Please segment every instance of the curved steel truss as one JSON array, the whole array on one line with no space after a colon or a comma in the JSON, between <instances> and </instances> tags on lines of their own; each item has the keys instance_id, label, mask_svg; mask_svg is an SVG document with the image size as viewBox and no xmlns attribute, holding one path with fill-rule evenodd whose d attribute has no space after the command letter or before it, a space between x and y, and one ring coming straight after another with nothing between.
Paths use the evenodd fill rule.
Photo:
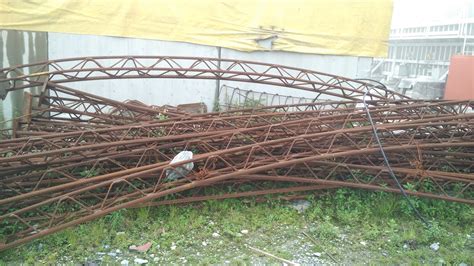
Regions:
<instances>
[{"instance_id":1,"label":"curved steel truss","mask_svg":"<svg viewBox=\"0 0 474 266\"><path fill-rule=\"evenodd\" d=\"M55 60L0 69L0 87L4 90L2 98L10 91L32 87L45 86L45 81L53 82L57 84L77 81L111 79L152 78L187 79L202 79L225 80L255 83L292 88L315 92L314 99L320 99L328 96L341 99L360 99L365 92L372 88L367 94L368 99L376 100L397 99L403 99L407 97L392 91L360 81L320 72L280 65L238 60L194 57L160 56L111 56L107 57L86 57ZM33 69L32 73L28 73L29 69Z\"/></svg>"}]
</instances>

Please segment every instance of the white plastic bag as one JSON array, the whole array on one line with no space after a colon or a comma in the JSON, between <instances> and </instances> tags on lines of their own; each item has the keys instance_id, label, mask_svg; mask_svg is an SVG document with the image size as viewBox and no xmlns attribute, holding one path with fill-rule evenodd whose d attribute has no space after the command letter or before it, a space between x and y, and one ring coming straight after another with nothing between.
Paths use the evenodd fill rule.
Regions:
<instances>
[{"instance_id":1,"label":"white plastic bag","mask_svg":"<svg viewBox=\"0 0 474 266\"><path fill-rule=\"evenodd\" d=\"M192 170L194 166L194 162L190 162L179 166L174 169L170 169L166 170L166 180L173 181L184 177ZM183 161L192 159L194 154L190 151L181 151L174 157L170 163L170 165L172 165Z\"/></svg>"}]
</instances>

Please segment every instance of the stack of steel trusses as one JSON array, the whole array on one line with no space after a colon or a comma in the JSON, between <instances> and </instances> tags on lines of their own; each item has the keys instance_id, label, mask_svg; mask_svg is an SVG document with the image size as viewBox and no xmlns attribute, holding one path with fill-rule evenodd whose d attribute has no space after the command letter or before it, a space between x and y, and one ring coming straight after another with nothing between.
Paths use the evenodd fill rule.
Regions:
<instances>
[{"instance_id":1,"label":"stack of steel trusses","mask_svg":"<svg viewBox=\"0 0 474 266\"><path fill-rule=\"evenodd\" d=\"M473 204L474 158L474 103L470 101L413 100L378 85L308 70L246 61L190 57L126 56L64 59L0 69L0 87L4 97L10 91L25 90L24 116L14 119L12 128L3 130L0 142L0 223L3 234L0 241L0 251L125 208L279 193L291 193L343 187L401 193L400 189L390 175L373 132L373 124L392 168L408 195ZM246 82L304 90L314 93L315 102L289 105L265 106L202 114L189 114L172 107L148 106L137 101L121 102L70 88L64 83L129 78L212 79ZM191 151L194 157L175 163L170 161L182 151ZM41 94L29 94L28 89L40 87ZM171 178L169 173L179 173L178 177ZM367 108L373 121L367 115Z\"/></svg>"}]
</instances>

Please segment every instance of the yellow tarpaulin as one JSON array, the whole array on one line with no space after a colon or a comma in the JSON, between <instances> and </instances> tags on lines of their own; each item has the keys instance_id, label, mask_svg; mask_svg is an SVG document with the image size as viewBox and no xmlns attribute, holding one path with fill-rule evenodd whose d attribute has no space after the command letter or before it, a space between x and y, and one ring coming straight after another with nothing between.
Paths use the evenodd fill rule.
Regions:
<instances>
[{"instance_id":1,"label":"yellow tarpaulin","mask_svg":"<svg viewBox=\"0 0 474 266\"><path fill-rule=\"evenodd\" d=\"M116 36L177 41L224 47L243 51L276 50L307 53L386 57L392 9L392 0L0 0L0 28L7 29Z\"/></svg>"}]
</instances>

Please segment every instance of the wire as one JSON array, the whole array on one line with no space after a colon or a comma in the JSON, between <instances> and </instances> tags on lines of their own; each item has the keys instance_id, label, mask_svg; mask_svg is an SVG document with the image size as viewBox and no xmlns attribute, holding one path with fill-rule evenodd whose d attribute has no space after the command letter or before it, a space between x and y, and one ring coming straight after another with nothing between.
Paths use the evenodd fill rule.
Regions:
<instances>
[{"instance_id":1,"label":"wire","mask_svg":"<svg viewBox=\"0 0 474 266\"><path fill-rule=\"evenodd\" d=\"M413 204L409 198L405 191L401 185L398 179L395 175L390 165L387 157L384 150L381 142L378 136L377 130L373 121L370 113L369 108L365 100L366 96L372 88L371 86L364 94L362 99L367 116L372 128L373 134L376 140L379 147L384 160L385 165L388 169L390 175L397 185L397 186L408 203L410 207L415 213L420 220L427 226L430 227L430 225ZM382 85L385 89L386 88L383 84L379 82L374 80L370 80ZM363 80L369 80L368 78Z\"/></svg>"}]
</instances>

